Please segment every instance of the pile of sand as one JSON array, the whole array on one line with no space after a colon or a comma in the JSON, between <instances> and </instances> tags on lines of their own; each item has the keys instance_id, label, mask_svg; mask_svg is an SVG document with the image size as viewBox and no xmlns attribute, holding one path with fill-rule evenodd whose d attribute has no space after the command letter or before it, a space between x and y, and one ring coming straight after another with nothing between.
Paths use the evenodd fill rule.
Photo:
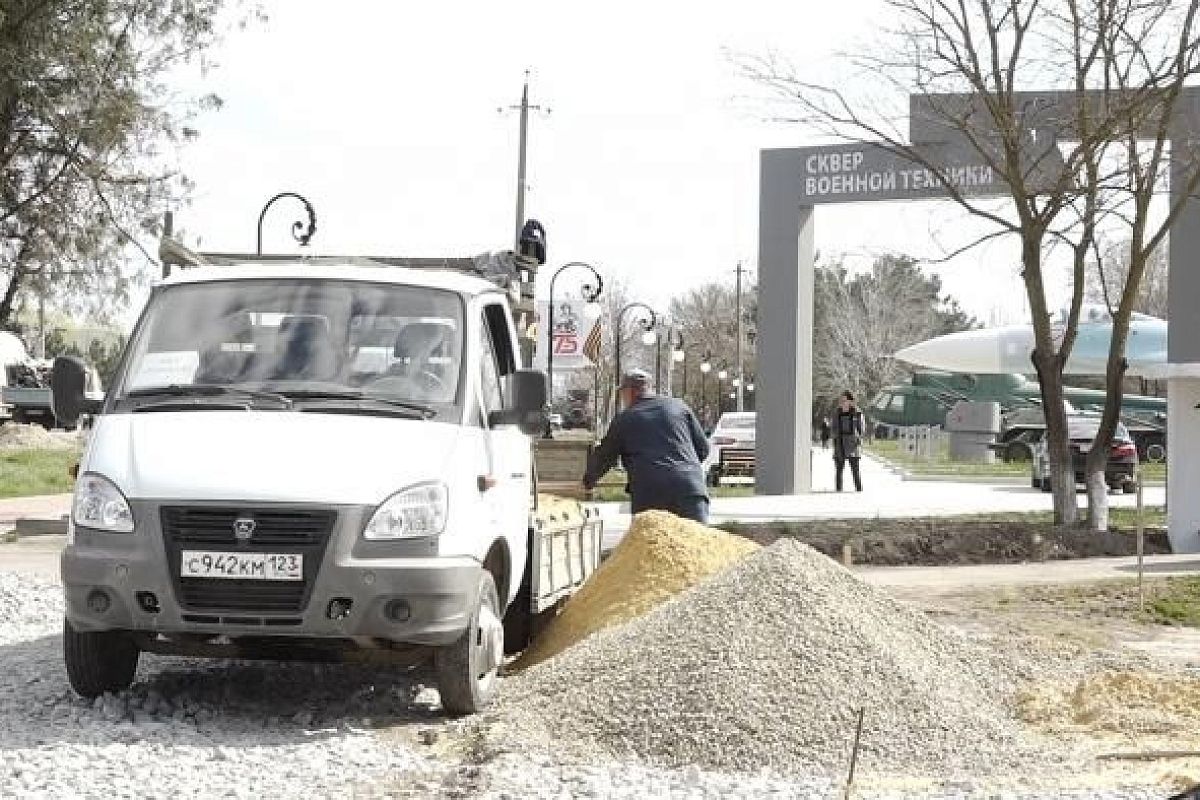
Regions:
<instances>
[{"instance_id":1,"label":"pile of sand","mask_svg":"<svg viewBox=\"0 0 1200 800\"><path fill-rule=\"evenodd\" d=\"M1112 733L1130 735L1161 734L1188 734L1194 738L1200 736L1200 678L1153 671L1124 669L1096 672L1068 685L1046 684L1031 686L1018 695L1018 713L1023 720L1048 730L1076 729L1101 734Z\"/></svg>"},{"instance_id":2,"label":"pile of sand","mask_svg":"<svg viewBox=\"0 0 1200 800\"><path fill-rule=\"evenodd\" d=\"M39 425L8 423L0 425L0 450L37 449L80 449L83 442L81 432L49 431Z\"/></svg>"},{"instance_id":3,"label":"pile of sand","mask_svg":"<svg viewBox=\"0 0 1200 800\"><path fill-rule=\"evenodd\" d=\"M636 515L629 531L609 557L566 604L561 612L513 667L521 669L551 658L595 632L636 618L686 589L704 580L759 547L746 539L659 511L651 511Z\"/></svg>"}]
</instances>

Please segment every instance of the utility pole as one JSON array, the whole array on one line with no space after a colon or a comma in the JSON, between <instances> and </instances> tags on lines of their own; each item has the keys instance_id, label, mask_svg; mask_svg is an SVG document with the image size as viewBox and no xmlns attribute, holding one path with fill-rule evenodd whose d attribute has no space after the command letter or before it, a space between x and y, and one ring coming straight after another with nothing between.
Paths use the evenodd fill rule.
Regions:
<instances>
[{"instance_id":1,"label":"utility pole","mask_svg":"<svg viewBox=\"0 0 1200 800\"><path fill-rule=\"evenodd\" d=\"M45 304L46 287L43 276L38 293L38 320L39 340L38 357L43 360L46 358L46 337Z\"/></svg>"},{"instance_id":2,"label":"utility pole","mask_svg":"<svg viewBox=\"0 0 1200 800\"><path fill-rule=\"evenodd\" d=\"M746 271L739 260L736 270L735 314L736 346L735 357L736 379L736 411L744 411L744 386L742 312L742 275Z\"/></svg>"},{"instance_id":3,"label":"utility pole","mask_svg":"<svg viewBox=\"0 0 1200 800\"><path fill-rule=\"evenodd\" d=\"M519 141L515 227L514 250L519 250L521 230L525 222L525 204L527 161L528 119L530 110L543 111L542 107L538 105L530 105L529 100L529 70L526 70L521 101L519 105L508 107L512 110L519 110ZM549 109L544 110L549 114Z\"/></svg>"}]
</instances>

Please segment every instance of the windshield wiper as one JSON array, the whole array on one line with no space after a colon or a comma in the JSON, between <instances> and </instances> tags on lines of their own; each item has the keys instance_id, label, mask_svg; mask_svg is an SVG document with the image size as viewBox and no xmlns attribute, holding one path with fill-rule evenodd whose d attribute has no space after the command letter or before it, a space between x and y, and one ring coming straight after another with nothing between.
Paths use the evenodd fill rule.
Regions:
<instances>
[{"instance_id":1,"label":"windshield wiper","mask_svg":"<svg viewBox=\"0 0 1200 800\"><path fill-rule=\"evenodd\" d=\"M429 419L436 415L436 410L431 406L353 390L318 389L296 389L281 392L287 397L298 400L323 400L332 401L343 400L358 401L365 403L382 405L417 414L424 418Z\"/></svg>"},{"instance_id":2,"label":"windshield wiper","mask_svg":"<svg viewBox=\"0 0 1200 800\"><path fill-rule=\"evenodd\" d=\"M164 386L139 388L126 392L124 396L133 398L161 396L196 397L211 397L235 395L256 400L265 400L277 403L286 409L292 407L292 399L280 393L221 384L171 384Z\"/></svg>"}]
</instances>

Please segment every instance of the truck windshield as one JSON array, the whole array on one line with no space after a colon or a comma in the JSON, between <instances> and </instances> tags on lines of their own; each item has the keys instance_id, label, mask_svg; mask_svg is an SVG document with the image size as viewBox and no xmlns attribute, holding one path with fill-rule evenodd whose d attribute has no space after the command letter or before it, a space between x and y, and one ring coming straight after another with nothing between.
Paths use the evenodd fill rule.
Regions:
<instances>
[{"instance_id":1,"label":"truck windshield","mask_svg":"<svg viewBox=\"0 0 1200 800\"><path fill-rule=\"evenodd\" d=\"M160 389L177 395L194 386L198 396L204 396L204 387L219 386L271 392L312 402L342 398L400 401L445 413L458 404L463 344L463 303L455 293L425 287L332 280L291 281L239 280L170 286L155 295L131 344L117 400L119 404L144 402Z\"/></svg>"}]
</instances>

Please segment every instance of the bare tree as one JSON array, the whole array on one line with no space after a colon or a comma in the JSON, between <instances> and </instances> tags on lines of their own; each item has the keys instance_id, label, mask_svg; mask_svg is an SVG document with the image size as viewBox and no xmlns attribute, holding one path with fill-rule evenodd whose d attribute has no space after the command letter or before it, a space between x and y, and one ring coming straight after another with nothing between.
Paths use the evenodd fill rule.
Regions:
<instances>
[{"instance_id":1,"label":"bare tree","mask_svg":"<svg viewBox=\"0 0 1200 800\"><path fill-rule=\"evenodd\" d=\"M815 282L815 310L813 368L815 413L824 413L831 409L839 393L850 388L866 400L907 373L908 369L891 355L905 346L939 335L973 327L976 322L961 310L953 299L942 295L940 279L922 273L914 260L906 256L889 254L877 258L869 272L851 275L838 264L819 267Z\"/></svg>"},{"instance_id":2,"label":"bare tree","mask_svg":"<svg viewBox=\"0 0 1200 800\"><path fill-rule=\"evenodd\" d=\"M1099 226L1123 218L1131 228L1131 266L1126 287L1135 293L1117 304L1109 371L1109 399L1094 460L1105 452L1117 419L1128 317L1148 256L1161 241L1176 209L1155 235L1146 230L1150 195L1161 186L1163 153L1186 79L1195 73L1195 2L1132 3L1121 0L1065 0L1061 4L1028 0L888 0L897 22L887 44L847 58L846 63L870 76L866 96L807 80L775 57L751 59L744 64L750 76L783 96L799 113L794 119L818 132L847 141L876 143L930 172L951 200L994 227L993 236L1011 236L1019 240L1023 280L1036 339L1031 361L1040 382L1046 418L1056 523L1074 523L1078 516L1063 397L1063 369L1076 340L1089 254L1094 252ZM873 92L882 79L895 95L911 94L915 111L951 143L998 176L1006 185L1008 208L974 197L938 151L910 142L897 125L898 110ZM1064 328L1052 328L1044 260L1047 250L1064 244L1072 251L1074 289ZM1089 492L1092 526L1106 525L1104 498ZM1200 170L1176 170L1175 176L1191 194ZM1059 91L1054 101L1022 91L1036 87ZM1147 131L1154 143L1144 148Z\"/></svg>"},{"instance_id":3,"label":"bare tree","mask_svg":"<svg viewBox=\"0 0 1200 800\"><path fill-rule=\"evenodd\" d=\"M686 368L690 373L685 400L705 418L710 420L725 405L716 394L718 386L717 373L723 368L729 371L731 381L736 368L737 348L737 303L734 285L722 282L711 282L691 289L670 301L669 319L679 326L683 336L687 355ZM757 362L754 336L747 334L756 330L757 306L757 288L752 284L744 287L741 311L745 340L742 347L743 371L748 382L756 374ZM707 379L703 379L698 365L707 355L713 368ZM710 382L714 386L706 393L705 385Z\"/></svg>"},{"instance_id":4,"label":"bare tree","mask_svg":"<svg viewBox=\"0 0 1200 800\"><path fill-rule=\"evenodd\" d=\"M1095 258L1091 261L1085 293L1086 300L1091 303L1103 304L1113 311L1128 282L1130 242L1126 239L1099 247ZM1168 319L1168 254L1165 246L1155 251L1148 259L1134 307L1135 312L1163 319Z\"/></svg>"}]
</instances>

